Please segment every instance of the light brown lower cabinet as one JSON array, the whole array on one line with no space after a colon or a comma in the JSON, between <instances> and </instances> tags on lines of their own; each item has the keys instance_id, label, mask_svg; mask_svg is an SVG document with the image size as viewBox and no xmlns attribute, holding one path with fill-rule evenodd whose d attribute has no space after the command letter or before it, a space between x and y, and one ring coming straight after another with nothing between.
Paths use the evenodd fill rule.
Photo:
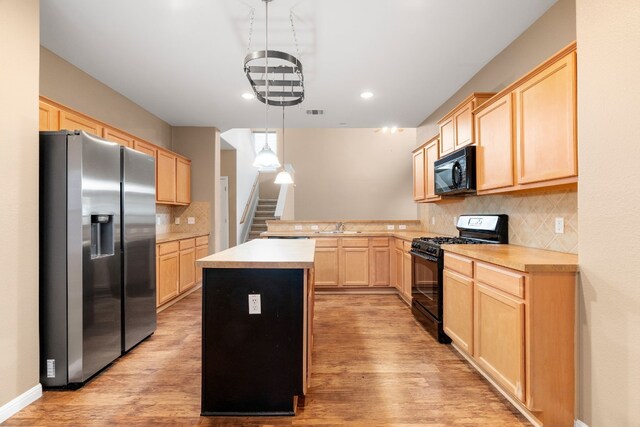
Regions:
<instances>
[{"instance_id":1,"label":"light brown lower cabinet","mask_svg":"<svg viewBox=\"0 0 640 427\"><path fill-rule=\"evenodd\" d=\"M156 245L156 283L157 307L162 306L182 294L192 289L202 281L202 270L196 268L195 263L197 259L208 255L208 236L200 236L200 237L162 243Z\"/></svg>"},{"instance_id":2,"label":"light brown lower cabinet","mask_svg":"<svg viewBox=\"0 0 640 427\"><path fill-rule=\"evenodd\" d=\"M402 272L403 270L402 279L402 293L405 300L409 303L411 303L412 297L412 262L411 255L404 249L402 253L403 261L403 265Z\"/></svg>"},{"instance_id":3,"label":"light brown lower cabinet","mask_svg":"<svg viewBox=\"0 0 640 427\"><path fill-rule=\"evenodd\" d=\"M156 291L157 299L157 306L160 306L177 296L179 287L179 246L178 242L170 242L157 245L157 260L156 267L157 271L156 275L157 287Z\"/></svg>"},{"instance_id":4,"label":"light brown lower cabinet","mask_svg":"<svg viewBox=\"0 0 640 427\"><path fill-rule=\"evenodd\" d=\"M340 258L338 266L340 281L343 286L369 286L369 243L367 238L343 238L341 244L339 251Z\"/></svg>"},{"instance_id":5,"label":"light brown lower cabinet","mask_svg":"<svg viewBox=\"0 0 640 427\"><path fill-rule=\"evenodd\" d=\"M493 379L500 389L522 403L526 411L544 426L573 426L575 389L574 342L576 273L568 271L518 271L460 255L450 255L447 251L445 255L443 293L444 329L459 350L467 355L485 375Z\"/></svg>"},{"instance_id":6,"label":"light brown lower cabinet","mask_svg":"<svg viewBox=\"0 0 640 427\"><path fill-rule=\"evenodd\" d=\"M338 273L338 265L339 261L338 252L338 238L328 238L326 239L316 239L315 262L315 285L320 288L325 287L333 287L338 286L339 282Z\"/></svg>"}]
</instances>

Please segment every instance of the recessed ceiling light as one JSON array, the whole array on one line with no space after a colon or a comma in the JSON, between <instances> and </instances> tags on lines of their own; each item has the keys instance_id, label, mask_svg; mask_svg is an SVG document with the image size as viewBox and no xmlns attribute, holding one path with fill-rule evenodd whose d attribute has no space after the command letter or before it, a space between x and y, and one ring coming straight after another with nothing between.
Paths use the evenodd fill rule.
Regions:
<instances>
[{"instance_id":1,"label":"recessed ceiling light","mask_svg":"<svg viewBox=\"0 0 640 427\"><path fill-rule=\"evenodd\" d=\"M390 132L392 133L396 133L398 129L396 128L398 127L394 126L390 128Z\"/></svg>"},{"instance_id":2,"label":"recessed ceiling light","mask_svg":"<svg viewBox=\"0 0 640 427\"><path fill-rule=\"evenodd\" d=\"M385 126L385 127L382 128L382 132L385 133L389 130L389 128Z\"/></svg>"},{"instance_id":3,"label":"recessed ceiling light","mask_svg":"<svg viewBox=\"0 0 640 427\"><path fill-rule=\"evenodd\" d=\"M361 98L365 99L369 99L373 97L374 95L373 93L369 91L366 91L360 94Z\"/></svg>"},{"instance_id":4,"label":"recessed ceiling light","mask_svg":"<svg viewBox=\"0 0 640 427\"><path fill-rule=\"evenodd\" d=\"M251 100L255 98L255 95L252 93L246 92L241 95L245 100Z\"/></svg>"}]
</instances>

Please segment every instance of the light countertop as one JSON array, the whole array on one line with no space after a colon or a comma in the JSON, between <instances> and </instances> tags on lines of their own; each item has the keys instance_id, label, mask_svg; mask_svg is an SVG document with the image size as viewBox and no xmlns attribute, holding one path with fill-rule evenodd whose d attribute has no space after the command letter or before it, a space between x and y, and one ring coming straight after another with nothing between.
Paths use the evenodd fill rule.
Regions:
<instances>
[{"instance_id":1,"label":"light countertop","mask_svg":"<svg viewBox=\"0 0 640 427\"><path fill-rule=\"evenodd\" d=\"M203 236L208 236L210 233L187 233L183 232L181 233L174 232L170 233L156 234L156 243L163 243L180 240L198 237Z\"/></svg>"},{"instance_id":2,"label":"light countertop","mask_svg":"<svg viewBox=\"0 0 640 427\"><path fill-rule=\"evenodd\" d=\"M366 231L355 233L351 232L341 233L320 233L312 231L268 231L260 234L261 237L308 237L312 239L321 238L339 238L362 237L392 237L410 241L415 238L422 237L433 237L442 236L442 234L435 234L424 231Z\"/></svg>"},{"instance_id":3,"label":"light countertop","mask_svg":"<svg viewBox=\"0 0 640 427\"><path fill-rule=\"evenodd\" d=\"M257 239L203 258L196 261L196 266L204 268L301 268L312 268L314 264L315 240L311 239Z\"/></svg>"},{"instance_id":4,"label":"light countertop","mask_svg":"<svg viewBox=\"0 0 640 427\"><path fill-rule=\"evenodd\" d=\"M556 271L576 272L579 270L578 255L569 253L558 252L546 250L506 244L495 244L457 245L446 244L441 246L445 251L465 256L479 260L524 272L541 272L545 271L549 272Z\"/></svg>"}]
</instances>

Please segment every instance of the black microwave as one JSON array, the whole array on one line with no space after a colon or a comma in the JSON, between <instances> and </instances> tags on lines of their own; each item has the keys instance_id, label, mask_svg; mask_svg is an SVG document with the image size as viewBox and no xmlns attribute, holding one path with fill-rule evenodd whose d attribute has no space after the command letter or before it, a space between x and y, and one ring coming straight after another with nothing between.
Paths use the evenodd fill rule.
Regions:
<instances>
[{"instance_id":1,"label":"black microwave","mask_svg":"<svg viewBox=\"0 0 640 427\"><path fill-rule=\"evenodd\" d=\"M453 195L470 194L475 193L476 189L475 160L475 146L467 146L441 158L434 163L434 177L435 193L438 195Z\"/></svg>"}]
</instances>

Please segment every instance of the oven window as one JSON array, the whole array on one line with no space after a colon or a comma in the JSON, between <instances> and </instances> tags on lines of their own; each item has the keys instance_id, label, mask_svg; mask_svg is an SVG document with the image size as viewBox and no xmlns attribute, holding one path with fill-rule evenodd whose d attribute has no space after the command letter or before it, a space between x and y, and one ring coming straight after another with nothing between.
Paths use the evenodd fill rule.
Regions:
<instances>
[{"instance_id":1,"label":"oven window","mask_svg":"<svg viewBox=\"0 0 640 427\"><path fill-rule=\"evenodd\" d=\"M440 318L438 299L439 299L438 264L436 261L427 260L418 256L412 256L413 260L413 271L412 298L419 303L437 318Z\"/></svg>"}]
</instances>

